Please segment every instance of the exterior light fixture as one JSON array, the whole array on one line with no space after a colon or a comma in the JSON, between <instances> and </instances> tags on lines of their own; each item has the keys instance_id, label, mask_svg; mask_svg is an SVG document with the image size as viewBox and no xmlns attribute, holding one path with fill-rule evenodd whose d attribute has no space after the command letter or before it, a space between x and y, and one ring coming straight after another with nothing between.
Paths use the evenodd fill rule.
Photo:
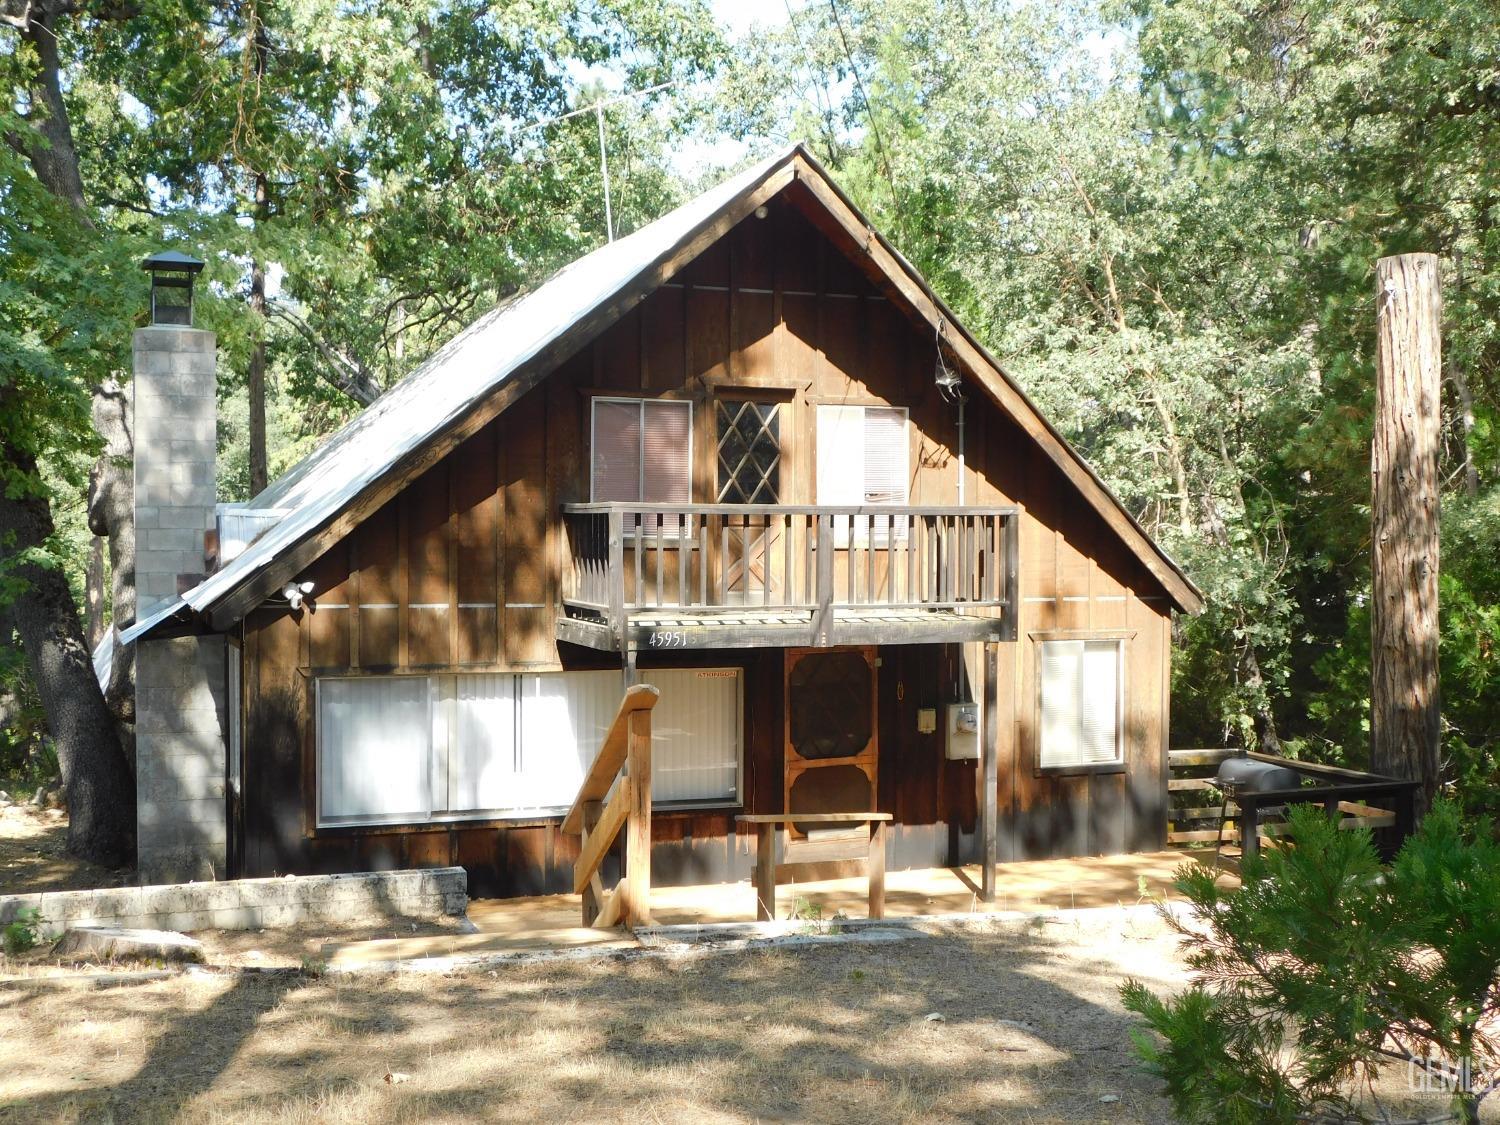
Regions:
<instances>
[{"instance_id":1,"label":"exterior light fixture","mask_svg":"<svg viewBox=\"0 0 1500 1125\"><path fill-rule=\"evenodd\" d=\"M305 581L298 583L286 583L281 592L293 611L299 611L302 607L305 600L314 590L314 583L310 581Z\"/></svg>"},{"instance_id":2,"label":"exterior light fixture","mask_svg":"<svg viewBox=\"0 0 1500 1125\"><path fill-rule=\"evenodd\" d=\"M151 324L191 328L193 320L193 304L192 293L195 276L205 267L203 261L175 251L163 251L146 258L140 267L151 274Z\"/></svg>"},{"instance_id":3,"label":"exterior light fixture","mask_svg":"<svg viewBox=\"0 0 1500 1125\"><path fill-rule=\"evenodd\" d=\"M945 323L940 320L935 335L935 354L934 381L943 397L952 401L961 401L963 394L958 371L947 365L943 352L943 339Z\"/></svg>"}]
</instances>

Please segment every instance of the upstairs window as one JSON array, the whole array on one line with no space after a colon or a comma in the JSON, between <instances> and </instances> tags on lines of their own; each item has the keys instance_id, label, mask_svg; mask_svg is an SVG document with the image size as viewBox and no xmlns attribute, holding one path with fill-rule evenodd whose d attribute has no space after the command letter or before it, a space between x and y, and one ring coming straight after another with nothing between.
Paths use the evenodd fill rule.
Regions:
<instances>
[{"instance_id":1,"label":"upstairs window","mask_svg":"<svg viewBox=\"0 0 1500 1125\"><path fill-rule=\"evenodd\" d=\"M1038 764L1043 769L1055 769L1106 766L1121 763L1122 644L1117 640L1049 640L1038 643L1041 719Z\"/></svg>"},{"instance_id":2,"label":"upstairs window","mask_svg":"<svg viewBox=\"0 0 1500 1125\"><path fill-rule=\"evenodd\" d=\"M592 403L591 500L673 505L691 503L691 404L684 401L595 398Z\"/></svg>"},{"instance_id":3,"label":"upstairs window","mask_svg":"<svg viewBox=\"0 0 1500 1125\"><path fill-rule=\"evenodd\" d=\"M817 410L817 504L827 506L906 505L909 499L909 443L907 431L907 411L903 408L866 406L822 405ZM877 546L885 544L891 520L866 516L854 522L854 539L861 544L869 542L872 525ZM839 546L848 546L850 533L848 517L840 517L836 524ZM905 538L905 524L896 524L897 539Z\"/></svg>"}]
</instances>

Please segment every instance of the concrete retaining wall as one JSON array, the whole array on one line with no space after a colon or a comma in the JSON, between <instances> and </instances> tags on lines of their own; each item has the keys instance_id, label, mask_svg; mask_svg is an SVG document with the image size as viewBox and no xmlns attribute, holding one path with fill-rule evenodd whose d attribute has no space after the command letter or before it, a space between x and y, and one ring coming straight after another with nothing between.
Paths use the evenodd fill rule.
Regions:
<instances>
[{"instance_id":1,"label":"concrete retaining wall","mask_svg":"<svg viewBox=\"0 0 1500 1125\"><path fill-rule=\"evenodd\" d=\"M466 873L461 866L431 869L239 880L0 896L0 926L17 919L23 910L38 910L44 932L51 937L70 924L93 923L184 932L206 929L290 928L306 923L377 923L394 918L432 918L461 915L467 910Z\"/></svg>"}]
</instances>

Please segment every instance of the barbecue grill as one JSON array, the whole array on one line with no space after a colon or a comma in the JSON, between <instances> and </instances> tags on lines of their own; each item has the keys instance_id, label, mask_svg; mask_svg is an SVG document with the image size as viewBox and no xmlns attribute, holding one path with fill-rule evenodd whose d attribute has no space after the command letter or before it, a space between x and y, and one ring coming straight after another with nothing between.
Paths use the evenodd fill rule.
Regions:
<instances>
[{"instance_id":1,"label":"barbecue grill","mask_svg":"<svg viewBox=\"0 0 1500 1125\"><path fill-rule=\"evenodd\" d=\"M1224 826L1228 803L1243 795L1298 788L1302 776L1292 768L1243 756L1225 759L1220 765L1216 774L1215 786L1221 790L1222 798L1215 852L1215 866L1216 870L1224 839ZM1274 808L1256 811L1256 824L1249 827L1252 832L1257 830L1261 813L1280 811Z\"/></svg>"}]
</instances>

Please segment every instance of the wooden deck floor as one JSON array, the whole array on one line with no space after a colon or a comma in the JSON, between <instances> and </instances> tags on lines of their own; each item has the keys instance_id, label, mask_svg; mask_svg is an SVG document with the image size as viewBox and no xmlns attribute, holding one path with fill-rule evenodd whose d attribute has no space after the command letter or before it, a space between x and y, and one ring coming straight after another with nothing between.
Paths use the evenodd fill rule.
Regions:
<instances>
[{"instance_id":1,"label":"wooden deck floor","mask_svg":"<svg viewBox=\"0 0 1500 1125\"><path fill-rule=\"evenodd\" d=\"M890 872L887 877L886 912L888 917L998 911L1039 911L1132 904L1140 901L1142 879L1148 895L1174 897L1171 884L1175 869L1192 856L1180 850L1151 853L1000 864L997 873L997 899L993 905L979 902L979 868L939 868ZM558 895L508 899L472 900L468 914L478 933L454 936L401 938L326 946L323 954L331 965L340 966L379 961L590 946L603 949L636 945L633 935L622 931L600 931L581 926L579 896ZM651 909L658 925L742 922L754 920L754 893L748 880L732 884L653 888ZM777 918L786 919L795 909L805 916L831 917L841 911L848 917L865 918L867 906L865 879L857 878L790 884L777 888Z\"/></svg>"}]
</instances>

